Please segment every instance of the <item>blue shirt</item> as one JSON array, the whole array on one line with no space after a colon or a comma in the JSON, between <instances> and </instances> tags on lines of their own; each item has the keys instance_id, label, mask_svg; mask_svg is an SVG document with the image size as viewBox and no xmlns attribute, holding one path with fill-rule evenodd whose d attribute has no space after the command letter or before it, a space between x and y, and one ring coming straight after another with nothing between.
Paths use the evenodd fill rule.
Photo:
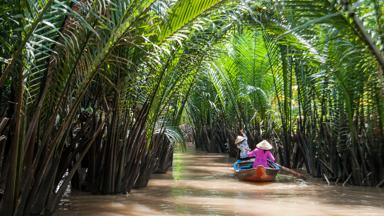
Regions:
<instances>
[{"instance_id":1,"label":"blue shirt","mask_svg":"<svg viewBox=\"0 0 384 216\"><path fill-rule=\"evenodd\" d=\"M249 156L247 154L250 149L248 143L246 135L244 133L245 140L243 140L239 145L238 143L237 148L241 149L240 150L240 158L245 158Z\"/></svg>"}]
</instances>

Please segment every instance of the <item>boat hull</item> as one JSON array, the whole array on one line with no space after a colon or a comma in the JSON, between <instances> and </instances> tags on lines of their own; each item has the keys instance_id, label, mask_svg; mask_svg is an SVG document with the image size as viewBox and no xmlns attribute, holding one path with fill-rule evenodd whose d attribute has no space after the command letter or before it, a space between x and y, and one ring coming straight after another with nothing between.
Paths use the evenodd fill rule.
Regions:
<instances>
[{"instance_id":1,"label":"boat hull","mask_svg":"<svg viewBox=\"0 0 384 216\"><path fill-rule=\"evenodd\" d=\"M276 176L279 171L279 169L275 168L264 168L266 167L260 165L254 168L246 169L244 169L235 163L234 167L235 171L235 176L240 180L244 181L263 182L270 182L275 180Z\"/></svg>"}]
</instances>

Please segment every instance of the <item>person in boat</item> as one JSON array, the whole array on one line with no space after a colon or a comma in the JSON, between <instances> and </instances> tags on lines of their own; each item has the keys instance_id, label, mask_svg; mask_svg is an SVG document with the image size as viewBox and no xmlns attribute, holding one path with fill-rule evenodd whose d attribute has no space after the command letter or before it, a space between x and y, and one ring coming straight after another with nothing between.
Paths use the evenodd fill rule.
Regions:
<instances>
[{"instance_id":1,"label":"person in boat","mask_svg":"<svg viewBox=\"0 0 384 216\"><path fill-rule=\"evenodd\" d=\"M255 149L247 153L247 156L250 157L255 157L255 161L253 162L253 166L254 168L258 166L259 165L261 165L265 167L269 167L268 164L268 160L275 162L275 159L273 155L270 150L273 148L271 144L268 141L264 140L257 144Z\"/></svg>"},{"instance_id":2,"label":"person in boat","mask_svg":"<svg viewBox=\"0 0 384 216\"><path fill-rule=\"evenodd\" d=\"M243 130L244 129L240 129L239 134L236 138L235 143L235 144L240 151L239 160L246 160L250 159L247 154L250 150L248 143L248 140L246 135Z\"/></svg>"}]
</instances>

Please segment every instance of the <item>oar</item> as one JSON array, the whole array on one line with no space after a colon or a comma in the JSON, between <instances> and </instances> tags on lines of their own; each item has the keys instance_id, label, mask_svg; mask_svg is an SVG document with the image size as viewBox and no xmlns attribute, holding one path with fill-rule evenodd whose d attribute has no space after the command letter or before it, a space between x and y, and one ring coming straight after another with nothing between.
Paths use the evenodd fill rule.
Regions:
<instances>
[{"instance_id":1,"label":"oar","mask_svg":"<svg viewBox=\"0 0 384 216\"><path fill-rule=\"evenodd\" d=\"M297 172L293 170L279 164L269 160L267 161L274 165L278 167L282 170L286 171L286 172L290 173L296 177L303 179L305 179L305 176L300 173Z\"/></svg>"}]
</instances>

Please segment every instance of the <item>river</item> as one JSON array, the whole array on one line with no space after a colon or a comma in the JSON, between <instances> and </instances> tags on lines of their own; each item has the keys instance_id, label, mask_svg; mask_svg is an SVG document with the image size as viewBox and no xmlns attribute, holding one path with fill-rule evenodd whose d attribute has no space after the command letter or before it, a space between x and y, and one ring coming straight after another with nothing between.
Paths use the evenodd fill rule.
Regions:
<instances>
[{"instance_id":1,"label":"river","mask_svg":"<svg viewBox=\"0 0 384 216\"><path fill-rule=\"evenodd\" d=\"M319 181L300 181L280 176L277 182L269 183L260 183L240 182L233 176L230 159L224 155L220 154L194 153L175 153L173 168L166 174L154 174L146 188L134 190L126 195L103 196L86 194L77 194L64 198L55 216L111 216L160 215L238 215L289 216L346 215L357 215L384 216L384 190L380 189L364 187L354 187L330 186Z\"/></svg>"}]
</instances>

